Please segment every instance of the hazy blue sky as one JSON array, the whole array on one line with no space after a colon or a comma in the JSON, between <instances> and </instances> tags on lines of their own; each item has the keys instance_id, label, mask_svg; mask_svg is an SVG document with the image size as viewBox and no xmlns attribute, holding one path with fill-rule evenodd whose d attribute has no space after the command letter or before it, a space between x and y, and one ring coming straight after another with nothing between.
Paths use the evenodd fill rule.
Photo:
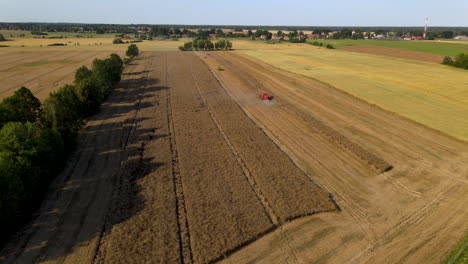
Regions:
<instances>
[{"instance_id":1,"label":"hazy blue sky","mask_svg":"<svg viewBox=\"0 0 468 264\"><path fill-rule=\"evenodd\" d=\"M97 23L117 23L121 24L134 23L163 24L216 24L239 25L294 25L325 26L329 25L362 26L416 26L423 25L425 17L430 17L430 25L445 26L468 26L468 0L338 0L266 0L219 0L215 1L203 0L90 0L0 0L0 21L5 22L74 22Z\"/></svg>"}]
</instances>

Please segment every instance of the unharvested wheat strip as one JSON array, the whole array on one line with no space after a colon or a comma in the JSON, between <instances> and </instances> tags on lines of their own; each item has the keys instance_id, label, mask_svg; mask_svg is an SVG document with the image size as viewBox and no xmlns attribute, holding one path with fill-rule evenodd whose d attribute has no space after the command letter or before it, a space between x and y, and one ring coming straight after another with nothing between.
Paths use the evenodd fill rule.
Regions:
<instances>
[{"instance_id":1,"label":"unharvested wheat strip","mask_svg":"<svg viewBox=\"0 0 468 264\"><path fill-rule=\"evenodd\" d=\"M172 113L183 189L187 212L193 261L197 263L206 263L211 262L255 239L271 229L273 225L246 178L234 155L211 118L208 110L201 99L191 78L190 65L186 63L185 56L174 53L168 53L168 84L171 94Z\"/></svg>"}]
</instances>

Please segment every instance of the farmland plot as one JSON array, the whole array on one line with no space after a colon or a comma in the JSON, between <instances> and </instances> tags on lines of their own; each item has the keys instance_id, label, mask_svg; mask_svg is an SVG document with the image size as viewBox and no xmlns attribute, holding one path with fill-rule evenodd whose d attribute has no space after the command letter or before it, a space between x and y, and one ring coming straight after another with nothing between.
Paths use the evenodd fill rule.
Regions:
<instances>
[{"instance_id":1,"label":"farmland plot","mask_svg":"<svg viewBox=\"0 0 468 264\"><path fill-rule=\"evenodd\" d=\"M281 226L289 220L302 216L337 210L327 192L321 189L280 150L232 100L197 57L191 53L154 53L146 52L127 68L121 85L109 98L98 115L92 118L83 130L77 151L57 181L35 220L1 252L0 259L5 262L92 263L124 263L161 262L206 263L222 259L246 244Z\"/></svg>"},{"instance_id":2,"label":"farmland plot","mask_svg":"<svg viewBox=\"0 0 468 264\"><path fill-rule=\"evenodd\" d=\"M296 261L305 263L314 262L343 263L439 263L468 228L465 220L468 216L466 209L468 185L467 179L468 169L465 161L468 157L468 146L436 131L367 103L316 80L283 71L238 53L212 53L211 55L203 54L204 60L228 92L251 117L322 187L334 196L342 212L321 214L296 221L286 225L282 230L271 233L232 255L226 262L244 263L253 262L263 263ZM355 150L342 143L341 137L378 158L394 167L389 171L376 171L374 166ZM267 92L274 97L274 101L262 102L257 99L259 92ZM323 125L342 136L330 137L328 131L322 131ZM291 236L287 242L283 241L284 233ZM225 68L223 72L215 71L216 67Z\"/></svg>"},{"instance_id":3,"label":"farmland plot","mask_svg":"<svg viewBox=\"0 0 468 264\"><path fill-rule=\"evenodd\" d=\"M113 52L109 51L92 51L88 50L84 51L53 51L49 50L45 51L23 51L25 52L1 50L0 53L0 59L3 63L0 67L0 99L11 95L22 86L25 86L31 90L35 96L42 100L46 98L50 92L54 91L66 84L72 84L76 69L84 65L90 67L93 60L96 58L103 59ZM122 56L123 52L115 52Z\"/></svg>"}]
</instances>

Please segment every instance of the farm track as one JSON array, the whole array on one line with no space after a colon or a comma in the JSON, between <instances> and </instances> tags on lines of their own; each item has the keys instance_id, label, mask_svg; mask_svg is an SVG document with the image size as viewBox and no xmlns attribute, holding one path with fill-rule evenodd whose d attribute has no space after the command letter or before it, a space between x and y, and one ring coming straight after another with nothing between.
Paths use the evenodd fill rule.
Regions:
<instances>
[{"instance_id":1,"label":"farm track","mask_svg":"<svg viewBox=\"0 0 468 264\"><path fill-rule=\"evenodd\" d=\"M367 103L318 81L280 70L249 57L234 52L226 53L213 52L200 54L226 90L246 112L318 184L333 195L343 213L328 213L297 220L247 246L226 259L226 263L244 263L253 262L266 263L292 261L283 254L293 248L299 262L306 263L439 263L468 227L465 220L468 216L466 209L468 184L466 160L468 156L468 146L433 130ZM386 161L394 167L390 172L378 173L357 157L355 152L341 146L322 133L319 125L310 119L318 120L355 144ZM268 102L262 102L256 99L260 91L268 92L275 100ZM284 241L283 234L287 234L292 238L288 241ZM226 69L222 72L215 70L218 66Z\"/></svg>"}]
</instances>

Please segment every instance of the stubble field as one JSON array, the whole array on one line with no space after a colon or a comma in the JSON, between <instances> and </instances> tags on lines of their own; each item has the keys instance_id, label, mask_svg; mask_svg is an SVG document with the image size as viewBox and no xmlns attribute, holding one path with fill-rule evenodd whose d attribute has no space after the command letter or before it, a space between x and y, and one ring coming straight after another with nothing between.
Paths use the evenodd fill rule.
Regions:
<instances>
[{"instance_id":1,"label":"stubble field","mask_svg":"<svg viewBox=\"0 0 468 264\"><path fill-rule=\"evenodd\" d=\"M468 168L464 162L468 157L468 145L360 100L323 83L298 75L282 71L247 56L234 53L213 53L204 59L229 93L256 122L321 186L331 193L343 212L322 214L293 222L285 226L283 231L270 234L231 256L225 263L269 263L277 261L283 262L316 263L440 263L468 228L465 220L468 215L466 209L468 185ZM384 172L378 171L367 160L336 138L344 138L392 165L392 170ZM260 104L253 98L261 91L267 92L276 99L268 104ZM287 243L280 241L285 232L292 238ZM331 129L342 136L336 137L330 136ZM317 120L330 129L324 130ZM217 66L224 68L222 72L216 71Z\"/></svg>"},{"instance_id":2,"label":"stubble field","mask_svg":"<svg viewBox=\"0 0 468 264\"><path fill-rule=\"evenodd\" d=\"M236 52L149 52L156 50L175 50L182 42L152 41L137 44L145 53L127 67L120 86L81 132L78 149L52 187L49 195L31 223L1 251L0 260L5 262L92 263L164 262L205 263L217 261L231 263L439 263L467 230L468 176L468 145L435 130L466 140L468 135L466 82L460 70L423 62L316 48L306 44L267 44L249 41L235 41ZM0 74L9 86L0 96L8 96L21 85L27 86L41 99L63 84L72 82L74 71L81 65L89 65L94 57L104 57L113 52L122 55L127 45L97 44L61 47L30 46L0 49L0 57L8 61L0 69ZM259 101L259 92L267 92L275 98L271 101ZM426 124L419 125L407 118ZM315 80L291 72L319 79Z\"/></svg>"},{"instance_id":3,"label":"stubble field","mask_svg":"<svg viewBox=\"0 0 468 264\"><path fill-rule=\"evenodd\" d=\"M305 44L301 46L271 45L260 45L255 49L255 43L246 42L236 46L240 48L239 52L256 58L275 67L319 80L366 101L430 127L462 140L468 141L468 84L465 70L455 68L434 63L357 53L340 50L329 50L322 48L309 47Z\"/></svg>"}]
</instances>

